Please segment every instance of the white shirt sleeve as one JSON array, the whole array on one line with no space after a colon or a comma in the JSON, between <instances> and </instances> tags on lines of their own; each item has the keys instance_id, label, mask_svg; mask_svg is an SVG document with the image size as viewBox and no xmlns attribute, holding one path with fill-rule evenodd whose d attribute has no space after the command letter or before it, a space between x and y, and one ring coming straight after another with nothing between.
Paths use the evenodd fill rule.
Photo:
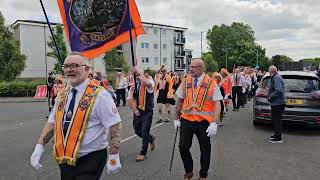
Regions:
<instances>
[{"instance_id":1,"label":"white shirt sleeve","mask_svg":"<svg viewBox=\"0 0 320 180\"><path fill-rule=\"evenodd\" d=\"M109 129L112 126L122 121L121 120L121 119L118 111L112 97L107 91L104 90L99 93L99 94L96 101L97 109L96 114L97 112L98 117L105 128Z\"/></svg>"},{"instance_id":2,"label":"white shirt sleeve","mask_svg":"<svg viewBox=\"0 0 320 180\"><path fill-rule=\"evenodd\" d=\"M181 86L179 86L175 93L178 98L183 99L184 99L184 94L182 93Z\"/></svg>"},{"instance_id":3,"label":"white shirt sleeve","mask_svg":"<svg viewBox=\"0 0 320 180\"><path fill-rule=\"evenodd\" d=\"M222 93L221 95L220 89L216 84L214 87L214 90L212 98L213 101L218 101L223 100Z\"/></svg>"},{"instance_id":4,"label":"white shirt sleeve","mask_svg":"<svg viewBox=\"0 0 320 180\"><path fill-rule=\"evenodd\" d=\"M59 103L58 101L58 97L56 97L55 102L55 104L53 108L52 109L47 121L49 123L55 124L55 122L56 110Z\"/></svg>"},{"instance_id":5,"label":"white shirt sleeve","mask_svg":"<svg viewBox=\"0 0 320 180\"><path fill-rule=\"evenodd\" d=\"M153 80L152 79L148 79L151 84L152 87L151 88L147 88L148 93L153 93L154 92L154 88L155 84Z\"/></svg>"}]
</instances>

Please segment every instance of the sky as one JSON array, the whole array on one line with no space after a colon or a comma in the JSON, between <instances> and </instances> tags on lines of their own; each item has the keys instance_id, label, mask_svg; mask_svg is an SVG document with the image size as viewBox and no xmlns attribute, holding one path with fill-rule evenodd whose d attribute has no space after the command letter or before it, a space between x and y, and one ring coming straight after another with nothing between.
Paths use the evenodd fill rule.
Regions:
<instances>
[{"instance_id":1,"label":"sky","mask_svg":"<svg viewBox=\"0 0 320 180\"><path fill-rule=\"evenodd\" d=\"M277 54L286 55L296 60L308 58L320 57L320 1L314 0L217 0L136 0L142 21L176 26L188 28L186 35L186 48L193 50L194 57L198 57L200 54L201 31L206 31L214 25L219 25L224 24L229 25L233 22L242 22L251 26L255 32L256 42L266 48L267 56L271 58L272 56ZM0 10L6 20L6 24L14 23L17 20L45 20L38 0L0 0ZM52 22L61 22L56 0L43 0L44 5ZM203 50L208 51L205 39L205 34L203 34Z\"/></svg>"}]
</instances>

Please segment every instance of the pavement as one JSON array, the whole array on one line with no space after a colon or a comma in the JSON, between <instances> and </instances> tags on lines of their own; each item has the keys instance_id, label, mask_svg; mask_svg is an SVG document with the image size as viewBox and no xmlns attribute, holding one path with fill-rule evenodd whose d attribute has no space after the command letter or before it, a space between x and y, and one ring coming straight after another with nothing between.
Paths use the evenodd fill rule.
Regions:
<instances>
[{"instance_id":1,"label":"pavement","mask_svg":"<svg viewBox=\"0 0 320 180\"><path fill-rule=\"evenodd\" d=\"M320 176L320 130L297 126L288 126L284 128L284 144L271 144L267 141L272 132L271 127L267 125L263 126L253 126L252 121L252 104L249 103L246 108L242 108L239 112L227 111L224 127L219 127L217 135L211 139L212 148L211 161L208 179L213 180L318 180ZM30 166L30 157L45 120L47 109L46 102L27 102L25 103L0 103L0 180L55 180L60 179L58 166L51 156L52 144L48 144L45 148L45 152L41 161L44 167L37 171ZM135 136L132 126L132 114L128 107L118 107L122 120L122 134L121 153L122 171L118 174L110 176L103 171L102 180L182 180L184 171L179 151L176 145L172 171L169 174L169 167L175 131L172 122L159 124L155 123L159 115L155 110L151 133L156 136L156 151L149 151L145 161L137 163L135 158L141 148L141 139ZM198 178L200 155L198 140L194 138L191 150L194 161L194 179Z\"/></svg>"},{"instance_id":2,"label":"pavement","mask_svg":"<svg viewBox=\"0 0 320 180\"><path fill-rule=\"evenodd\" d=\"M46 102L47 100L47 98L41 99L37 99L33 97L0 97L0 103L22 103L37 102Z\"/></svg>"}]
</instances>

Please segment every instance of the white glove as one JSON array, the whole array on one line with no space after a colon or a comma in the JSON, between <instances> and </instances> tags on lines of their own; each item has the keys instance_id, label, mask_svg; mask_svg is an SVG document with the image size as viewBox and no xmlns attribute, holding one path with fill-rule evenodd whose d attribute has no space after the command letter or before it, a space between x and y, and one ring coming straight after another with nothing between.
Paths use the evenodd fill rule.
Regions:
<instances>
[{"instance_id":1,"label":"white glove","mask_svg":"<svg viewBox=\"0 0 320 180\"><path fill-rule=\"evenodd\" d=\"M227 100L229 96L226 95L224 98L224 100Z\"/></svg>"},{"instance_id":2,"label":"white glove","mask_svg":"<svg viewBox=\"0 0 320 180\"><path fill-rule=\"evenodd\" d=\"M242 90L242 93L245 93L246 91L246 89L244 87Z\"/></svg>"},{"instance_id":3,"label":"white glove","mask_svg":"<svg viewBox=\"0 0 320 180\"><path fill-rule=\"evenodd\" d=\"M214 134L215 136L217 132L217 128L218 124L217 126L216 122L214 122L210 123L210 124L206 131L207 132L207 136L210 137L214 136Z\"/></svg>"},{"instance_id":4,"label":"white glove","mask_svg":"<svg viewBox=\"0 0 320 180\"><path fill-rule=\"evenodd\" d=\"M115 154L111 155L108 155L107 168L107 174L114 174L118 173L121 169L122 166L121 165L119 154Z\"/></svg>"},{"instance_id":5,"label":"white glove","mask_svg":"<svg viewBox=\"0 0 320 180\"><path fill-rule=\"evenodd\" d=\"M44 167L40 164L40 160L44 151L44 146L41 144L36 144L34 151L31 156L31 165L37 170L42 167Z\"/></svg>"},{"instance_id":6,"label":"white glove","mask_svg":"<svg viewBox=\"0 0 320 180\"><path fill-rule=\"evenodd\" d=\"M174 127L175 129L180 128L181 124L180 120L174 120Z\"/></svg>"}]
</instances>

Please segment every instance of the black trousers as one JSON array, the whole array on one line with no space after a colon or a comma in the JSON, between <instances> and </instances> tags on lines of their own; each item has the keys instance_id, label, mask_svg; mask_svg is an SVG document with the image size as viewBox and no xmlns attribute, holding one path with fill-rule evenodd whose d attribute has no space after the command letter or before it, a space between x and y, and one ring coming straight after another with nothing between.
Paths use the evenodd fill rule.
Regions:
<instances>
[{"instance_id":1,"label":"black trousers","mask_svg":"<svg viewBox=\"0 0 320 180\"><path fill-rule=\"evenodd\" d=\"M99 180L106 164L107 155L107 151L108 150L105 149L97 151L88 154L78 159L77 158L76 166L71 166L67 164L61 164L59 165L61 173L61 180Z\"/></svg>"},{"instance_id":2,"label":"black trousers","mask_svg":"<svg viewBox=\"0 0 320 180\"><path fill-rule=\"evenodd\" d=\"M285 107L285 105L280 105L276 106L271 106L271 119L273 127L273 128L276 138L281 138L282 132L282 115L284 111Z\"/></svg>"},{"instance_id":3,"label":"black trousers","mask_svg":"<svg viewBox=\"0 0 320 180\"><path fill-rule=\"evenodd\" d=\"M240 86L233 86L232 89L232 96L233 108L235 109L239 109L240 107L241 104L242 106L242 87Z\"/></svg>"},{"instance_id":4,"label":"black trousers","mask_svg":"<svg viewBox=\"0 0 320 180\"><path fill-rule=\"evenodd\" d=\"M199 173L200 177L205 178L207 177L210 164L211 148L211 144L210 139L207 135L206 131L209 125L208 121L204 120L200 122L193 122L183 119L181 119L180 136L179 148L184 167L186 173L191 173L193 170L193 160L190 151L192 144L193 135L195 134L198 140L200 146L200 150L201 154L200 159L201 168Z\"/></svg>"},{"instance_id":5,"label":"black trousers","mask_svg":"<svg viewBox=\"0 0 320 180\"><path fill-rule=\"evenodd\" d=\"M140 116L136 116L134 115L133 125L135 132L135 134L141 138L142 138L142 147L140 153L140 155L146 155L148 150L148 147L149 143L153 143L153 137L150 133L150 130L152 122L153 115L153 111L148 111L146 112L140 112L141 114Z\"/></svg>"},{"instance_id":6,"label":"black trousers","mask_svg":"<svg viewBox=\"0 0 320 180\"><path fill-rule=\"evenodd\" d=\"M122 99L123 103L123 105L126 105L126 99L125 94L126 90L125 92L126 89L117 89L116 92L117 99L117 103L116 103L119 107L120 103L120 99Z\"/></svg>"}]
</instances>

